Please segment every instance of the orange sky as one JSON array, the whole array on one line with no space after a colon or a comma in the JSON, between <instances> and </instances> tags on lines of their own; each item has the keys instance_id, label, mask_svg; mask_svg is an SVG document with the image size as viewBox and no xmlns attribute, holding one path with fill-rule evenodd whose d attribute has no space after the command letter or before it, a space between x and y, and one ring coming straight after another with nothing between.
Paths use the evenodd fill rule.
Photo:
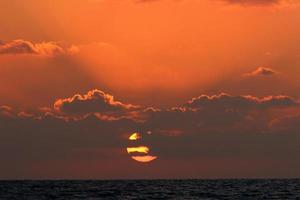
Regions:
<instances>
[{"instance_id":1,"label":"orange sky","mask_svg":"<svg viewBox=\"0 0 300 200\"><path fill-rule=\"evenodd\" d=\"M209 93L228 92L238 94L266 95L273 94L288 94L298 97L299 83L297 75L299 71L299 40L300 29L298 25L300 7L296 4L282 3L278 5L231 5L225 2L216 0L190 0L178 1L166 0L140 3L136 1L126 0L121 1L71 0L55 1L45 0L37 2L33 0L15 1L1 1L0 22L2 26L0 32L2 41L8 42L16 39L20 39L36 43L53 41L67 46L74 45L80 51L69 56L55 57L24 55L2 55L0 61L2 78L0 87L2 103L25 104L23 106L48 104L57 98L67 96L77 92L83 92L91 88L100 88L113 93L123 99L146 105L152 104L160 106L179 103L201 93ZM254 70L261 65L275 69L281 73L275 79L259 81L249 81L241 75ZM156 98L148 99L155 93L161 94ZM66 87L61 91L60 84ZM33 102L38 98L40 102ZM47 94L42 90L48 90Z\"/></svg>"}]
</instances>

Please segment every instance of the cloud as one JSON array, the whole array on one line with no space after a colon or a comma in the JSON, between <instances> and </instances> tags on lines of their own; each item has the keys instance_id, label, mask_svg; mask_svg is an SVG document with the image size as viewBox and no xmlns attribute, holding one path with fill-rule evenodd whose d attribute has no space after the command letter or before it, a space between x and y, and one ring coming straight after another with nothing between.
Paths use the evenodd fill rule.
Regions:
<instances>
[{"instance_id":1,"label":"cloud","mask_svg":"<svg viewBox=\"0 0 300 200\"><path fill-rule=\"evenodd\" d=\"M83 95L77 94L72 97L63 99L58 99L54 104L54 108L58 111L65 113L73 114L77 114L100 113L105 114L122 113L126 111L130 111L138 108L138 106L130 104L126 104L115 100L113 96L109 94L103 92L103 91L95 89L90 91Z\"/></svg>"},{"instance_id":2,"label":"cloud","mask_svg":"<svg viewBox=\"0 0 300 200\"><path fill-rule=\"evenodd\" d=\"M295 1L283 0L217 0L221 2L226 2L226 3L234 5L234 4L238 5L247 6L270 6L274 5L279 4L282 2L286 2L288 3L293 2ZM161 0L136 0L136 2L141 3L156 2L163 1ZM176 2L176 0L172 0L175 2ZM211 0L209 1L213 1L215 0Z\"/></svg>"},{"instance_id":3,"label":"cloud","mask_svg":"<svg viewBox=\"0 0 300 200\"><path fill-rule=\"evenodd\" d=\"M43 171L43 177L50 175L45 172L51 171L55 162L62 162L66 167L56 164L57 170L75 177L83 171L89 171L93 167L97 168L98 173L94 172L93 178L105 169L107 173L100 173L101 177L114 177L117 173L119 178L128 176L128 171L121 171L125 169L132 170L142 178L144 173L142 168L134 168L125 148L129 145L128 136L137 131L142 133L142 141L137 145L147 145L151 150L151 154L157 155L159 159L149 166L157 170L168 166L171 160L174 164L174 170L178 169L182 176L188 177L191 173L198 175L208 174L212 177L221 171L231 177L242 176L250 176L244 169L240 169L237 163L251 160L253 169L253 176L272 176L279 173L288 176L290 171L298 176L300 161L298 154L300 147L298 143L300 136L299 132L300 128L299 121L300 105L298 101L288 96L272 96L260 98L253 96L235 96L227 94L213 95L201 95L180 106L166 109L150 108L142 108L116 101L113 96L100 90L92 90L83 95L77 95L56 101L54 109L44 108L34 112L29 112L25 110L17 110L11 107L5 106L0 106L0 155L3 164L0 173L0 177L15 177L18 173L25 177L31 177L36 174L36 170ZM236 169L229 173L218 167L213 171L207 170L200 171L197 169L187 170L182 163L195 163L200 166L209 165L209 170L214 166L216 161L223 167ZM120 117L112 119L103 117L104 114L108 116L127 116L131 109L138 116L142 116L142 121L124 117ZM79 168L71 173L69 170L80 163L88 163L90 164ZM290 163L278 167L277 163ZM271 169L266 172L263 164ZM106 165L115 167L105 168ZM123 164L115 164L121 161ZM21 168L26 172L20 172ZM83 174L80 178L86 178Z\"/></svg>"},{"instance_id":4,"label":"cloud","mask_svg":"<svg viewBox=\"0 0 300 200\"><path fill-rule=\"evenodd\" d=\"M222 0L225 1L231 4L235 4L250 5L257 5L262 6L273 5L281 2L279 1L281 0Z\"/></svg>"},{"instance_id":5,"label":"cloud","mask_svg":"<svg viewBox=\"0 0 300 200\"><path fill-rule=\"evenodd\" d=\"M280 161L294 162L291 168L294 173L297 167L300 163L300 159L297 158L297 153L300 149L296 141L300 139L299 131L300 129L299 117L297 120L289 118L285 119L288 122L277 122L275 126L274 120L296 113L300 113L300 106L299 101L287 96L275 96L260 98L252 96L235 96L224 94L211 96L203 95L193 99L182 106L169 109L149 112L149 117L143 125L143 133L150 129L154 138L149 138L149 143L153 143L152 149L163 159L171 158L176 159L184 159L188 162L192 160L218 159L247 160L255 159L257 161L268 160L269 163ZM274 167L268 174L277 173L279 169ZM286 159L287 154L297 160L293 160ZM260 165L256 163L252 166ZM254 173L259 174L259 170ZM283 170L281 173L286 174ZM273 122L273 126L269 125ZM228 166L229 164L222 163Z\"/></svg>"},{"instance_id":6,"label":"cloud","mask_svg":"<svg viewBox=\"0 0 300 200\"><path fill-rule=\"evenodd\" d=\"M247 95L249 96L234 96L223 93L222 94L209 96L207 95L202 95L196 98L194 98L185 105L190 108L203 109L241 109L245 110L254 109L262 109L276 107L284 107L295 106L299 104L296 100L288 96L280 95L282 96L271 96L260 98L253 96Z\"/></svg>"},{"instance_id":7,"label":"cloud","mask_svg":"<svg viewBox=\"0 0 300 200\"><path fill-rule=\"evenodd\" d=\"M202 134L207 135L223 134L226 135L230 133L234 135L245 134L264 134L272 132L274 130L269 129L269 123L277 117L287 115L287 112L291 109L300 110L300 106L299 102L288 96L274 96L261 98L250 96L233 96L225 94L211 96L201 95L200 97L194 98L190 101L182 106L164 110L149 110L147 119L143 124L145 131L150 130L155 133L160 133L164 135L172 136L198 138L200 140ZM186 145L198 141L195 139L191 139L192 141L181 144L188 150L190 146ZM186 138L182 140L184 141L188 140Z\"/></svg>"},{"instance_id":8,"label":"cloud","mask_svg":"<svg viewBox=\"0 0 300 200\"><path fill-rule=\"evenodd\" d=\"M259 67L253 71L249 73L246 73L245 76L268 76L277 75L275 74L279 73L271 68L263 67Z\"/></svg>"},{"instance_id":9,"label":"cloud","mask_svg":"<svg viewBox=\"0 0 300 200\"><path fill-rule=\"evenodd\" d=\"M247 6L263 6L272 5L280 3L281 0L218 0L221 1L226 2L230 4L239 4ZM162 1L160 0L137 0L137 2L144 3L158 1Z\"/></svg>"},{"instance_id":10,"label":"cloud","mask_svg":"<svg viewBox=\"0 0 300 200\"><path fill-rule=\"evenodd\" d=\"M0 54L4 55L5 54L11 55L20 54L29 54L33 55L50 56L54 56L66 54L71 54L75 53L79 50L78 47L74 46L68 47L67 48L62 46L55 42L50 42L34 43L29 41L18 39L19 40L14 40L10 42L4 43L5 42L0 43Z\"/></svg>"},{"instance_id":11,"label":"cloud","mask_svg":"<svg viewBox=\"0 0 300 200\"><path fill-rule=\"evenodd\" d=\"M105 121L98 118L94 115L89 115L78 120L68 120L52 113L46 113L42 116L32 115L21 116L20 113L13 116L0 117L0 127L1 131L0 136L0 155L2 162L0 176L2 178L39 177L36 171L41 170L43 177L49 177L49 173L55 168L63 171L63 165L56 165L55 162L67 163L69 171L73 161L78 165L81 162L85 162L100 161L103 165L111 159L120 160L123 158L128 159L122 154L122 149L126 147L126 140L123 139L122 135L134 129L135 122L123 119L114 121ZM62 176L66 176L70 172L64 171ZM104 169L100 166L98 170ZM42 165L41 168L36 166ZM87 170L87 168L81 170Z\"/></svg>"},{"instance_id":12,"label":"cloud","mask_svg":"<svg viewBox=\"0 0 300 200\"><path fill-rule=\"evenodd\" d=\"M280 133L299 133L300 129L300 112L299 112L296 114L286 116L282 116L275 119L271 121L269 125L271 129L275 132Z\"/></svg>"},{"instance_id":13,"label":"cloud","mask_svg":"<svg viewBox=\"0 0 300 200\"><path fill-rule=\"evenodd\" d=\"M13 112L11 111L13 110L12 107L4 105L3 105L1 106L0 107L0 118L3 117L12 117L13 116Z\"/></svg>"}]
</instances>

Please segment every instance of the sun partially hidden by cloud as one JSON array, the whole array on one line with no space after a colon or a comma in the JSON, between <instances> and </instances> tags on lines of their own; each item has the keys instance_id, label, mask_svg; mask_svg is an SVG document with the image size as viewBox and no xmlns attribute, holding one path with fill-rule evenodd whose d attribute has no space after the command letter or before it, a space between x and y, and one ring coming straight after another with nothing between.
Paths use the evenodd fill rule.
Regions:
<instances>
[{"instance_id":1,"label":"sun partially hidden by cloud","mask_svg":"<svg viewBox=\"0 0 300 200\"><path fill-rule=\"evenodd\" d=\"M132 156L132 160L133 159L139 162L144 162L145 163L150 162L158 158L156 157L158 156L151 156L147 155L149 156Z\"/></svg>"},{"instance_id":2,"label":"sun partially hidden by cloud","mask_svg":"<svg viewBox=\"0 0 300 200\"><path fill-rule=\"evenodd\" d=\"M77 114L57 112L54 108L45 108L29 112L24 110L4 105L0 107L0 127L4 140L0 140L0 145L3 150L0 155L7 170L0 175L6 177L7 172L11 178L15 176L16 166L31 169L27 164L27 160L32 160L33 165L41 162L45 163L39 170L48 169L46 164L56 159L66 163L66 166L73 166L73 162L65 159L66 156L79 162L98 160L100 164L98 170L102 169L102 163L106 162L108 158L115 158L116 162L123 159L125 164L119 168L135 166L140 170L145 168L130 164L129 160L141 163L152 163L155 159L159 165L169 166L169 160L173 160L178 166L182 166L182 159L196 163L200 166L206 163L210 167L215 165L214 161L218 160L218 164L236 170L242 170L237 163L242 162L246 159L254 159L250 161L257 167L266 165L272 169L273 163L266 162L261 165L260 160L270 160L282 163L286 161L292 163L283 169L291 170L291 165L297 174L299 163L298 154L299 150L300 112L300 101L289 96L267 96L260 98L256 96L236 96L223 93L219 95L200 95L182 105L165 109L142 109L135 111L144 117L144 121L121 118L110 120L100 118L96 115L100 110L96 107L89 113L83 113L80 117L74 118ZM205 172L212 176L221 169L211 171L204 168L204 172L197 170L191 172L201 174ZM25 151L19 151L8 158L7 153L13 149L29 149ZM132 130L140 130L144 132L134 132L128 137L124 138L124 133L128 133ZM265 175L265 168L259 169L254 172ZM267 174L271 175L282 170L275 168ZM137 140L128 140L132 134L134 139L140 134ZM116 110L121 115L125 113L121 110ZM152 134L147 134L147 130L151 130ZM249 142L248 145L244 145L245 141ZM112 175L117 170L112 170ZM207 161L207 157L213 159Z\"/></svg>"},{"instance_id":3,"label":"sun partially hidden by cloud","mask_svg":"<svg viewBox=\"0 0 300 200\"><path fill-rule=\"evenodd\" d=\"M136 161L146 163L146 162L150 162L156 159L157 157L158 156L149 155L150 149L148 146L137 146L133 147L127 147L127 152L130 156L131 154L131 158ZM130 141L136 141L142 139L142 137L140 133L133 133L129 138Z\"/></svg>"},{"instance_id":4,"label":"sun partially hidden by cloud","mask_svg":"<svg viewBox=\"0 0 300 200\"><path fill-rule=\"evenodd\" d=\"M138 133L132 133L134 134L130 135L129 140L137 140L141 138L141 135Z\"/></svg>"},{"instance_id":5,"label":"sun partially hidden by cloud","mask_svg":"<svg viewBox=\"0 0 300 200\"><path fill-rule=\"evenodd\" d=\"M147 154L149 152L149 148L145 146L140 146L138 147L127 147L127 151L130 155L130 153L135 153L135 152L139 153L143 153Z\"/></svg>"}]
</instances>

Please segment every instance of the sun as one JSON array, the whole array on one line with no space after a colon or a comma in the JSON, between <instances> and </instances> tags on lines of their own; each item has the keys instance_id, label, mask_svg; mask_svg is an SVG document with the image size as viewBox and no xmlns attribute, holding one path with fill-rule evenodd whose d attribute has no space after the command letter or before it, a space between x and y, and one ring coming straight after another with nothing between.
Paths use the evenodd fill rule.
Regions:
<instances>
[{"instance_id":1,"label":"sun","mask_svg":"<svg viewBox=\"0 0 300 200\"><path fill-rule=\"evenodd\" d=\"M150 162L158 158L156 157L158 156L132 156L131 158L139 162L144 162L145 163Z\"/></svg>"},{"instance_id":2,"label":"sun","mask_svg":"<svg viewBox=\"0 0 300 200\"><path fill-rule=\"evenodd\" d=\"M141 145L143 146L130 146L126 148L127 152L131 157L133 160L144 163L148 163L157 159L158 157L154 155L149 155L150 149L148 146ZM137 141L142 139L142 135L140 133L134 132L136 133L131 134L128 139L132 142Z\"/></svg>"},{"instance_id":3,"label":"sun","mask_svg":"<svg viewBox=\"0 0 300 200\"><path fill-rule=\"evenodd\" d=\"M129 140L136 140L141 139L141 135L138 133L133 133L129 138Z\"/></svg>"},{"instance_id":4,"label":"sun","mask_svg":"<svg viewBox=\"0 0 300 200\"><path fill-rule=\"evenodd\" d=\"M127 151L129 154L132 153L136 152L141 153L145 153L146 155L149 151L149 148L145 146L141 146L137 147L127 147Z\"/></svg>"}]
</instances>

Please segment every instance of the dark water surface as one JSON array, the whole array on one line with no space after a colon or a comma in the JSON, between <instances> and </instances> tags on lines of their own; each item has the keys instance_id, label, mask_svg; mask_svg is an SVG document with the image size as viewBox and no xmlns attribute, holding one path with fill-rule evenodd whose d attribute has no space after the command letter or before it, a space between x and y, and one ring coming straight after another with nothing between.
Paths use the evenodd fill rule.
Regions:
<instances>
[{"instance_id":1,"label":"dark water surface","mask_svg":"<svg viewBox=\"0 0 300 200\"><path fill-rule=\"evenodd\" d=\"M264 180L136 180L92 181L4 181L0 181L0 199L5 199L12 200L16 199L33 200L56 199L87 199L91 200L96 199L120 199L124 200L131 199L256 199L300 199L300 179L282 180L269 180Z\"/></svg>"}]
</instances>

